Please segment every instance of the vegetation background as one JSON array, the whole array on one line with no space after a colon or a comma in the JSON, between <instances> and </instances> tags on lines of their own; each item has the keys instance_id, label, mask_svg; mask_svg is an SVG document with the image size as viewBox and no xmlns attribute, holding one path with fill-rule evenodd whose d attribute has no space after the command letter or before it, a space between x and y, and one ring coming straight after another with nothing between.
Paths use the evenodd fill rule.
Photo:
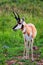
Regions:
<instances>
[{"instance_id":1,"label":"vegetation background","mask_svg":"<svg viewBox=\"0 0 43 65\"><path fill-rule=\"evenodd\" d=\"M37 36L34 42L34 46L36 46L40 49L36 51L33 52L36 54L40 54L40 57L37 58L37 60L43 59L43 0L0 0L0 65L6 65L6 61L17 56L22 56L23 55L24 43L22 32L20 30L16 31L16 32L12 30L12 28L16 23L16 21L12 12L12 10L13 8L15 12L16 10L19 14L21 18L24 17L26 22L26 23L30 23L30 22L34 24L36 26L37 30ZM36 63L36 61L32 63L28 60L24 61L21 62L24 62L24 65L36 65L34 64L38 65ZM17 62L15 65L19 65ZM20 59L19 61L21 61Z\"/></svg>"}]
</instances>

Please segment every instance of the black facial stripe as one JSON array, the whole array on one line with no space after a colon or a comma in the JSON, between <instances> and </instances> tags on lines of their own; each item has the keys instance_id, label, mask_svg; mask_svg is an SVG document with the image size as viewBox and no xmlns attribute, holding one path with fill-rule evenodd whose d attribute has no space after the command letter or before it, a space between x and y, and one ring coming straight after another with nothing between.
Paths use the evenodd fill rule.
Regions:
<instances>
[{"instance_id":1,"label":"black facial stripe","mask_svg":"<svg viewBox=\"0 0 43 65\"><path fill-rule=\"evenodd\" d=\"M24 25L22 25L21 29L25 28L24 27Z\"/></svg>"},{"instance_id":2,"label":"black facial stripe","mask_svg":"<svg viewBox=\"0 0 43 65\"><path fill-rule=\"evenodd\" d=\"M13 29L17 27L18 24L14 26Z\"/></svg>"}]
</instances>

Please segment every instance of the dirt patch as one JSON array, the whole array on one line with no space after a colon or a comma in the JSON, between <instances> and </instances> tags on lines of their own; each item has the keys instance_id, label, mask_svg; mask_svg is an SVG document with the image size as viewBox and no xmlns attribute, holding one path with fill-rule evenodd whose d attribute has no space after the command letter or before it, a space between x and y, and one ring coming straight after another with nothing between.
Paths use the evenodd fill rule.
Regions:
<instances>
[{"instance_id":1,"label":"dirt patch","mask_svg":"<svg viewBox=\"0 0 43 65\"><path fill-rule=\"evenodd\" d=\"M37 65L43 65L43 59L39 61L38 60Z\"/></svg>"},{"instance_id":2,"label":"dirt patch","mask_svg":"<svg viewBox=\"0 0 43 65\"><path fill-rule=\"evenodd\" d=\"M19 65L24 65L24 63L22 62L18 62Z\"/></svg>"},{"instance_id":3,"label":"dirt patch","mask_svg":"<svg viewBox=\"0 0 43 65\"><path fill-rule=\"evenodd\" d=\"M20 65L24 65L25 62L19 60L22 60L22 56L19 56L14 59L10 60L7 61L7 65L10 65L15 64L16 65L16 64ZM34 54L34 58L36 62L36 65L43 65L43 59L39 60L36 60L38 56L35 56L35 54Z\"/></svg>"},{"instance_id":4,"label":"dirt patch","mask_svg":"<svg viewBox=\"0 0 43 65\"><path fill-rule=\"evenodd\" d=\"M9 60L5 63L7 63L7 65L11 65L16 63L18 61L16 60Z\"/></svg>"},{"instance_id":5,"label":"dirt patch","mask_svg":"<svg viewBox=\"0 0 43 65\"><path fill-rule=\"evenodd\" d=\"M7 61L7 65L11 65L14 64L17 65L15 64L20 65L24 65L25 62L20 60L23 60L23 57L21 56L16 56L18 57L14 57L13 59ZM38 59L40 58L40 54L33 54L34 60L36 63L36 65L43 65L43 59ZM33 48L34 50L38 50L38 47L34 46ZM31 53L29 57L31 58ZM30 61L31 61L31 60L30 59Z\"/></svg>"}]
</instances>

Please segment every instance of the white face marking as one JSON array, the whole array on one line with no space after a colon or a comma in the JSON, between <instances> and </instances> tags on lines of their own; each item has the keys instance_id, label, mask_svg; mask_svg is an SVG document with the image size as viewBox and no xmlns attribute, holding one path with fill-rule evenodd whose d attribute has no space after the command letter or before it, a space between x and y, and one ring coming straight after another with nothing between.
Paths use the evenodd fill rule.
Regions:
<instances>
[{"instance_id":1,"label":"white face marking","mask_svg":"<svg viewBox=\"0 0 43 65\"><path fill-rule=\"evenodd\" d=\"M23 22L22 18L20 22L22 24L17 23L19 24L15 27L15 30L20 29L21 29L22 25L25 25L26 24L24 20ZM24 31L25 33L25 28Z\"/></svg>"},{"instance_id":2,"label":"white face marking","mask_svg":"<svg viewBox=\"0 0 43 65\"><path fill-rule=\"evenodd\" d=\"M18 24L16 28L15 27L16 30L21 28L22 24Z\"/></svg>"},{"instance_id":3,"label":"white face marking","mask_svg":"<svg viewBox=\"0 0 43 65\"><path fill-rule=\"evenodd\" d=\"M24 20L23 25L25 25L26 24Z\"/></svg>"}]
</instances>

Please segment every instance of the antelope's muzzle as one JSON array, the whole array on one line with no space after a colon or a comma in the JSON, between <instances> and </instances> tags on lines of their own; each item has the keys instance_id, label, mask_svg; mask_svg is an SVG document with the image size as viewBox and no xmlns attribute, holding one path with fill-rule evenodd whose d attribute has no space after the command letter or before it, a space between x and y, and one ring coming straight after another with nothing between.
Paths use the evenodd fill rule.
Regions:
<instances>
[{"instance_id":1,"label":"antelope's muzzle","mask_svg":"<svg viewBox=\"0 0 43 65\"><path fill-rule=\"evenodd\" d=\"M15 32L17 30L14 28L16 28L18 24L16 25L12 28Z\"/></svg>"}]
</instances>

